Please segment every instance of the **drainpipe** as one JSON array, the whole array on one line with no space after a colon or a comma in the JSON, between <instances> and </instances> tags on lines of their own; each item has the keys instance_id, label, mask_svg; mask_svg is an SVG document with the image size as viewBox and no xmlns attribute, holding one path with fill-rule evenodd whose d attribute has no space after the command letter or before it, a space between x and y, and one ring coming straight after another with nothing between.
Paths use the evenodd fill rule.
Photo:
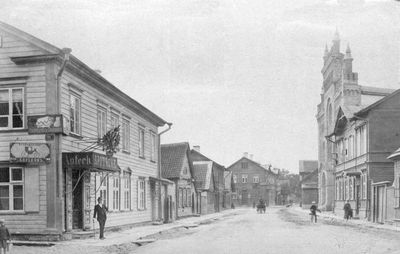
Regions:
<instances>
[{"instance_id":1,"label":"drainpipe","mask_svg":"<svg viewBox=\"0 0 400 254\"><path fill-rule=\"evenodd\" d=\"M162 206L161 193L161 180L162 176L161 167L161 135L165 133L171 129L172 125L172 123L167 123L169 122L165 123L168 125L167 129L164 130L157 135L158 137L158 169L159 187L158 185L159 193L159 210L158 208L159 214L159 218L157 219L161 219L162 217L161 213L162 209L161 204Z\"/></svg>"},{"instance_id":2,"label":"drainpipe","mask_svg":"<svg viewBox=\"0 0 400 254\"><path fill-rule=\"evenodd\" d=\"M56 185L57 209L61 210L57 213L62 219L59 220L59 226L63 232L67 230L65 217L66 219L66 196L62 197L61 195L62 191L62 185L63 179L62 175L61 144L61 134L55 134L54 140L54 144L56 157ZM59 54L63 54L62 58L63 57L61 65L56 77L56 114L61 114L61 81L63 73L65 69L66 65L70 58L70 54L72 50L69 48L63 48ZM65 199L62 201L63 197Z\"/></svg>"}]
</instances>

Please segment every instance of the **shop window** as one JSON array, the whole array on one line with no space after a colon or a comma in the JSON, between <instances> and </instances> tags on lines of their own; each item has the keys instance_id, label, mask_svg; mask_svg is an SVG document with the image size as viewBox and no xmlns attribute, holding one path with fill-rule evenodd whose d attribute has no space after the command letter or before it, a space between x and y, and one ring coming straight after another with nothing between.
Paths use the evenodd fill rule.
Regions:
<instances>
[{"instance_id":1,"label":"shop window","mask_svg":"<svg viewBox=\"0 0 400 254\"><path fill-rule=\"evenodd\" d=\"M145 140L143 139L145 138L144 135L145 132L144 127L140 126L139 127L139 142L138 146L139 152L139 157L144 158L144 146L145 148L144 144Z\"/></svg>"},{"instance_id":2,"label":"shop window","mask_svg":"<svg viewBox=\"0 0 400 254\"><path fill-rule=\"evenodd\" d=\"M113 177L112 194L113 192L113 205L112 210L119 210L120 208L120 203L119 205L120 199L120 190L119 192L120 179L118 175L117 175Z\"/></svg>"},{"instance_id":3,"label":"shop window","mask_svg":"<svg viewBox=\"0 0 400 254\"><path fill-rule=\"evenodd\" d=\"M17 167L12 167L8 168L0 168L0 210L5 211L18 211L23 210L24 202L24 197L23 168Z\"/></svg>"},{"instance_id":4,"label":"shop window","mask_svg":"<svg viewBox=\"0 0 400 254\"><path fill-rule=\"evenodd\" d=\"M99 184L98 189L100 196L102 199L104 204L108 207L109 207L108 200L108 194L107 190L108 182L108 175L104 173L101 173L99 177Z\"/></svg>"},{"instance_id":5,"label":"shop window","mask_svg":"<svg viewBox=\"0 0 400 254\"><path fill-rule=\"evenodd\" d=\"M128 152L130 151L130 121L127 119L123 118L122 121L122 150Z\"/></svg>"},{"instance_id":6,"label":"shop window","mask_svg":"<svg viewBox=\"0 0 400 254\"><path fill-rule=\"evenodd\" d=\"M145 179L139 179L138 182L138 208L139 210L143 210L146 209L146 205L145 190L146 185L145 183Z\"/></svg>"},{"instance_id":7,"label":"shop window","mask_svg":"<svg viewBox=\"0 0 400 254\"><path fill-rule=\"evenodd\" d=\"M70 130L72 133L80 135L81 133L81 97L74 93L70 93Z\"/></svg>"},{"instance_id":8,"label":"shop window","mask_svg":"<svg viewBox=\"0 0 400 254\"><path fill-rule=\"evenodd\" d=\"M5 89L0 89L0 129L22 129L24 126L24 92L23 88L7 88Z\"/></svg>"}]
</instances>

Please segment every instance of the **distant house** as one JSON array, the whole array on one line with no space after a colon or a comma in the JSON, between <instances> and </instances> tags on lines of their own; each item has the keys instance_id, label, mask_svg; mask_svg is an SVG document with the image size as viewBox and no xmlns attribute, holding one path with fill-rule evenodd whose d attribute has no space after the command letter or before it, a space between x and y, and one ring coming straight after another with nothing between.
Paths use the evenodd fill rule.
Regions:
<instances>
[{"instance_id":1,"label":"distant house","mask_svg":"<svg viewBox=\"0 0 400 254\"><path fill-rule=\"evenodd\" d=\"M270 168L265 168L258 163L247 157L247 152L245 155L227 168L233 173L233 178L236 193L233 196L235 205L239 205L250 206L256 203L261 199L265 200L268 205L275 205L276 195L276 182L277 174L273 173Z\"/></svg>"},{"instance_id":2,"label":"distant house","mask_svg":"<svg viewBox=\"0 0 400 254\"><path fill-rule=\"evenodd\" d=\"M195 146L190 153L190 159L193 163L193 174L194 176L196 189L200 190L202 197L199 201L201 201L201 207L202 215L206 211L206 213L217 212L221 211L223 206L223 197L225 186L224 181L224 177L225 167L219 164L200 153L200 146ZM207 203L204 203L204 198L207 192ZM207 209L203 206L207 204Z\"/></svg>"},{"instance_id":3,"label":"distant house","mask_svg":"<svg viewBox=\"0 0 400 254\"><path fill-rule=\"evenodd\" d=\"M175 183L176 191L174 213L177 218L197 214L196 203L196 193L194 183L194 179L192 175L192 164L189 159L190 147L188 142L182 142L184 143L165 144L161 145L161 160L162 174L163 178L169 179Z\"/></svg>"},{"instance_id":4,"label":"distant house","mask_svg":"<svg viewBox=\"0 0 400 254\"><path fill-rule=\"evenodd\" d=\"M312 202L314 201L318 203L318 161L310 160L299 160L299 169L301 189L301 200L302 208L307 209L310 207Z\"/></svg>"}]
</instances>

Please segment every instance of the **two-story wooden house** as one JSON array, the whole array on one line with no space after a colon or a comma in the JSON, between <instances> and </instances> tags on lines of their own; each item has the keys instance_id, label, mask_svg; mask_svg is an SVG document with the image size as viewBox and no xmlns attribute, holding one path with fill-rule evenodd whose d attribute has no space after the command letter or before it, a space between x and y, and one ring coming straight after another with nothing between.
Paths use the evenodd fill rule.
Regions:
<instances>
[{"instance_id":1,"label":"two-story wooden house","mask_svg":"<svg viewBox=\"0 0 400 254\"><path fill-rule=\"evenodd\" d=\"M273 173L269 168L266 168L248 157L246 152L245 155L226 169L233 173L233 178L236 193L235 198L236 205L240 205L249 206L257 203L261 198L265 201L267 205L275 205L276 197L276 188L277 174Z\"/></svg>"},{"instance_id":2,"label":"two-story wooden house","mask_svg":"<svg viewBox=\"0 0 400 254\"><path fill-rule=\"evenodd\" d=\"M0 23L0 138L0 217L6 219L6 224L14 236L21 234L32 239L54 239L69 238L75 232L93 229L93 208L98 197L102 197L109 208L109 213L106 227L129 225L157 220L163 217L160 194L165 192L170 181L161 179L159 164L159 142L158 127L164 126L167 122L121 91L84 63L71 54L69 49L60 49L35 37L4 23Z\"/></svg>"},{"instance_id":3,"label":"two-story wooden house","mask_svg":"<svg viewBox=\"0 0 400 254\"><path fill-rule=\"evenodd\" d=\"M333 133L327 137L330 142L334 142L335 146L335 163L334 167L335 171L335 212L339 214L343 213L343 209L344 203L348 200L354 210L354 216L382 223L386 221L386 187L392 185L394 174L393 161L387 158L398 146L400 139L400 91L398 90L366 107L347 107L343 106L339 108Z\"/></svg>"},{"instance_id":4,"label":"two-story wooden house","mask_svg":"<svg viewBox=\"0 0 400 254\"><path fill-rule=\"evenodd\" d=\"M189 157L190 149L189 143L185 142L180 143L166 144L161 145L161 157L162 177L174 181L176 188L176 204L174 208L176 216L179 218L194 215L198 213L197 208L197 201L196 192L194 184L194 179L192 175L193 167Z\"/></svg>"}]
</instances>

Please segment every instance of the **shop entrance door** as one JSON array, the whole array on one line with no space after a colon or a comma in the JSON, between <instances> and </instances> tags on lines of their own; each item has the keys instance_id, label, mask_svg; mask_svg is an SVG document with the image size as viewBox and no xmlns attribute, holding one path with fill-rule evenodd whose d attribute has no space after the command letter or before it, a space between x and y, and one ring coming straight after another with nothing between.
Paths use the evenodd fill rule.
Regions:
<instances>
[{"instance_id":1,"label":"shop entrance door","mask_svg":"<svg viewBox=\"0 0 400 254\"><path fill-rule=\"evenodd\" d=\"M83 227L83 214L82 209L83 211L83 178L80 179L79 180L80 173L81 175L81 170L72 170L72 186L73 190L72 195L72 228L75 229L82 229Z\"/></svg>"}]
</instances>

